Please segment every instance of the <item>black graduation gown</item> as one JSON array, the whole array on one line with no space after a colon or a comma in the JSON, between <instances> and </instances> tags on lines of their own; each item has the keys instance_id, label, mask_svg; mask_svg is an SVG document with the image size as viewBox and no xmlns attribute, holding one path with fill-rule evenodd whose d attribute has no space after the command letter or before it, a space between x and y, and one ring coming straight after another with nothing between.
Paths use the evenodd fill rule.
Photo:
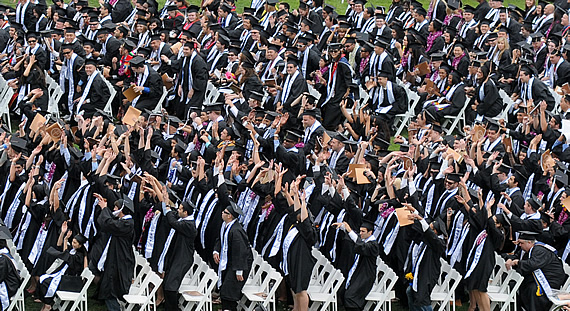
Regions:
<instances>
[{"instance_id":1,"label":"black graduation gown","mask_svg":"<svg viewBox=\"0 0 570 311\"><path fill-rule=\"evenodd\" d=\"M376 273L377 267L376 260L379 253L379 244L374 240L366 242L358 237L357 240L354 244L354 252L359 258L355 269L350 279L350 281L345 293L345 305L346 307L362 309L366 303L365 299L372 287L376 278ZM345 240L353 241L347 236Z\"/></svg>"},{"instance_id":2,"label":"black graduation gown","mask_svg":"<svg viewBox=\"0 0 570 311\"><path fill-rule=\"evenodd\" d=\"M162 213L158 213L153 216L147 223L144 223L144 227L139 240L139 248L141 249L141 253L146 257L146 251L150 252L150 257L147 259L150 265L153 270L158 272L158 262L161 254L163 250L163 246L165 243L169 233L170 227L167 223L167 221ZM152 249L146 249L150 232L152 227L152 220L156 219L156 227L154 233L154 238L153 245ZM151 208L154 214L160 208L160 204ZM142 201L147 203L146 199Z\"/></svg>"},{"instance_id":3,"label":"black graduation gown","mask_svg":"<svg viewBox=\"0 0 570 311\"><path fill-rule=\"evenodd\" d=\"M202 57L196 54L196 56L190 65L190 57L187 58L185 68L180 68L180 70L184 70L184 77L182 82L183 98L181 99L181 103L186 103L190 85L188 73L191 71L192 75L192 86L194 93L188 104L190 108L200 110L205 98L205 94L208 78L208 72L206 63ZM181 67L183 64L184 57L179 60Z\"/></svg>"},{"instance_id":4,"label":"black graduation gown","mask_svg":"<svg viewBox=\"0 0 570 311\"><path fill-rule=\"evenodd\" d=\"M111 35L105 44L106 44L106 52L102 59L98 62L101 64L105 66L112 66L112 59L116 57L118 59L122 58L121 57L119 49L121 46L121 42L113 36Z\"/></svg>"},{"instance_id":5,"label":"black graduation gown","mask_svg":"<svg viewBox=\"0 0 570 311\"><path fill-rule=\"evenodd\" d=\"M85 111L84 118L91 118L97 109L103 110L105 107L110 96L110 91L108 87L101 76L99 74L94 78L90 87L89 92L86 99L89 99L89 103L85 103L81 106L81 110Z\"/></svg>"},{"instance_id":6,"label":"black graduation gown","mask_svg":"<svg viewBox=\"0 0 570 311\"><path fill-rule=\"evenodd\" d=\"M63 260L62 264L58 266L52 274L59 272L67 265L68 266L61 278L57 290L76 292L80 292L83 284L82 280L80 276L84 268L84 259L86 255L85 250L81 249L72 253L69 249L64 252L51 247L47 252L48 253L56 258ZM53 301L53 297L45 297L51 284L55 277L48 277L39 284L36 292L42 301L49 304Z\"/></svg>"},{"instance_id":7,"label":"black graduation gown","mask_svg":"<svg viewBox=\"0 0 570 311\"><path fill-rule=\"evenodd\" d=\"M220 289L220 296L222 300L235 301L239 301L242 295L241 291L249 274L253 261L253 254L246 234L238 220L235 221L229 230L227 240L228 244L227 249L227 265L221 276L222 282ZM216 242L215 250L222 256L222 242L223 236L220 236ZM236 277L236 271L242 271L243 281L238 281Z\"/></svg>"},{"instance_id":8,"label":"black graduation gown","mask_svg":"<svg viewBox=\"0 0 570 311\"><path fill-rule=\"evenodd\" d=\"M501 231L496 227L492 217L489 217L486 209L482 208L475 212L470 209L469 214L470 232L469 232L471 244L467 245L469 250L473 249L471 257L469 251L463 254L468 260L464 271L468 271L473 263L475 256L477 245L477 236L484 230L486 230L487 236L478 262L474 268L470 276L465 279L465 285L467 290L478 290L482 292L486 292L490 277L495 265L495 260L494 251L499 249L503 243L504 237Z\"/></svg>"},{"instance_id":9,"label":"black graduation gown","mask_svg":"<svg viewBox=\"0 0 570 311\"><path fill-rule=\"evenodd\" d=\"M162 95L163 91L163 83L160 74L149 66L147 66L149 71L148 77L143 85L145 88L149 88L149 93L143 92L140 96L136 103L135 107L141 111L145 109L152 110L155 108Z\"/></svg>"},{"instance_id":10,"label":"black graduation gown","mask_svg":"<svg viewBox=\"0 0 570 311\"><path fill-rule=\"evenodd\" d=\"M445 254L445 242L437 236L436 236L434 231L429 228L424 232L418 220L413 224L416 236L415 240L419 243L421 241L426 246L424 255L419 265L417 273L417 291L411 289L411 293L416 306L424 306L431 305L431 293L438 280L441 268L440 258ZM409 260L410 265L413 260ZM413 271L410 268L408 272Z\"/></svg>"},{"instance_id":11,"label":"black graduation gown","mask_svg":"<svg viewBox=\"0 0 570 311\"><path fill-rule=\"evenodd\" d=\"M523 282L520 287L517 299L520 299L521 304L526 310L531 311L548 310L552 304L543 292L541 296L537 296L537 283L532 273L537 269L541 269L549 284L552 289L559 289L564 283L566 276L564 272L562 261L556 254L545 247L537 244L531 249L530 254L525 253L516 267L516 271L521 274L524 278Z\"/></svg>"},{"instance_id":12,"label":"black graduation gown","mask_svg":"<svg viewBox=\"0 0 570 311\"><path fill-rule=\"evenodd\" d=\"M503 107L503 102L501 97L499 96L497 87L493 81L489 80L482 85L477 87L475 91L475 95L479 103L477 107L477 113L484 116L489 117L494 117L498 115L502 111ZM482 86L484 89L484 96L483 100L480 100L479 95L480 89Z\"/></svg>"},{"instance_id":13,"label":"black graduation gown","mask_svg":"<svg viewBox=\"0 0 570 311\"><path fill-rule=\"evenodd\" d=\"M5 254L10 252L7 248L2 248L0 254L0 285L4 284L6 286L8 298L15 295L19 287L21 282L19 274L14 264L12 256Z\"/></svg>"},{"instance_id":14,"label":"black graduation gown","mask_svg":"<svg viewBox=\"0 0 570 311\"><path fill-rule=\"evenodd\" d=\"M298 233L291 244L289 248L286 260L288 265L288 277L289 285L295 294L307 290L311 276L313 268L316 262L315 258L311 255L311 249L315 242L317 237L317 234L308 218L303 221L294 225L297 229Z\"/></svg>"},{"instance_id":15,"label":"black graduation gown","mask_svg":"<svg viewBox=\"0 0 570 311\"><path fill-rule=\"evenodd\" d=\"M172 211L166 214L167 223L171 228L175 230L175 234L173 238L168 251L166 255L165 262L164 290L177 292L184 277L193 264L194 257L194 242L196 235L196 226L194 220L179 220L177 216L175 216L176 212Z\"/></svg>"},{"instance_id":16,"label":"black graduation gown","mask_svg":"<svg viewBox=\"0 0 570 311\"><path fill-rule=\"evenodd\" d=\"M134 254L132 250L132 246L134 230L134 221L132 219L118 219L112 215L112 211L108 208L102 209L97 221L102 231L111 235L111 239L108 250L103 272L101 278L99 292L99 298L104 300L116 298L122 298L123 295L128 293L133 278L135 262Z\"/></svg>"},{"instance_id":17,"label":"black graduation gown","mask_svg":"<svg viewBox=\"0 0 570 311\"><path fill-rule=\"evenodd\" d=\"M40 251L39 259L38 259L31 272L31 276L39 276L45 273L55 259L55 258L46 252L52 246L56 247L59 236L61 230L61 226L65 220L66 217L63 212L61 206L55 211L48 210L47 213L50 213L50 216L44 217L43 222L48 229L44 244ZM39 233L33 236L34 240L32 243L32 250L34 245L33 244L38 237ZM26 257L30 253L26 253Z\"/></svg>"}]
</instances>

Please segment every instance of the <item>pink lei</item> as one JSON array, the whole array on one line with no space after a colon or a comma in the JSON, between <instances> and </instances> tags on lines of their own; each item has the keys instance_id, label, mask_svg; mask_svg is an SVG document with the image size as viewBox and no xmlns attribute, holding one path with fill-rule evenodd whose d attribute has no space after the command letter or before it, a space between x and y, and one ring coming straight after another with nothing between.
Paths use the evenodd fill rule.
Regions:
<instances>
[{"instance_id":1,"label":"pink lei","mask_svg":"<svg viewBox=\"0 0 570 311\"><path fill-rule=\"evenodd\" d=\"M460 61L465 55L465 53L464 53L459 57L455 57L452 62L452 68L456 70L457 70L457 66Z\"/></svg>"},{"instance_id":2,"label":"pink lei","mask_svg":"<svg viewBox=\"0 0 570 311\"><path fill-rule=\"evenodd\" d=\"M441 31L437 31L429 34L427 40L427 46L426 51L430 51L431 48L435 39L441 36L442 34L442 32Z\"/></svg>"},{"instance_id":3,"label":"pink lei","mask_svg":"<svg viewBox=\"0 0 570 311\"><path fill-rule=\"evenodd\" d=\"M406 50L403 54L402 58L401 59L401 67L404 68L407 66L408 58L409 54L409 50Z\"/></svg>"}]
</instances>

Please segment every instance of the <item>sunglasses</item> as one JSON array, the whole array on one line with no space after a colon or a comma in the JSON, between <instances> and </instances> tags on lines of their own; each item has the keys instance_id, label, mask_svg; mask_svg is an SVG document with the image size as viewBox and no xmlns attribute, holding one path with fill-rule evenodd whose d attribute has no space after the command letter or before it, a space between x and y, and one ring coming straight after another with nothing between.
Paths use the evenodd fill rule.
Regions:
<instances>
[{"instance_id":1,"label":"sunglasses","mask_svg":"<svg viewBox=\"0 0 570 311\"><path fill-rule=\"evenodd\" d=\"M35 43L38 41L36 40L28 40L28 43Z\"/></svg>"},{"instance_id":2,"label":"sunglasses","mask_svg":"<svg viewBox=\"0 0 570 311\"><path fill-rule=\"evenodd\" d=\"M227 211L225 210L221 212L224 214L229 215L231 214Z\"/></svg>"},{"instance_id":3,"label":"sunglasses","mask_svg":"<svg viewBox=\"0 0 570 311\"><path fill-rule=\"evenodd\" d=\"M62 52L63 55L67 55L71 53L72 52L67 51L69 52Z\"/></svg>"}]
</instances>

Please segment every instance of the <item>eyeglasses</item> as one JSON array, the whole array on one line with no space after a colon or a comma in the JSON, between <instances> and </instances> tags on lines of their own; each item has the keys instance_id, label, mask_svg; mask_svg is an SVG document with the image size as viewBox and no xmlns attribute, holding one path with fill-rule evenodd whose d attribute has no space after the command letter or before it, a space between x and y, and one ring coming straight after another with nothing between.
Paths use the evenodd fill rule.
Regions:
<instances>
[{"instance_id":1,"label":"eyeglasses","mask_svg":"<svg viewBox=\"0 0 570 311\"><path fill-rule=\"evenodd\" d=\"M228 53L228 56L232 57L237 55L233 53Z\"/></svg>"}]
</instances>

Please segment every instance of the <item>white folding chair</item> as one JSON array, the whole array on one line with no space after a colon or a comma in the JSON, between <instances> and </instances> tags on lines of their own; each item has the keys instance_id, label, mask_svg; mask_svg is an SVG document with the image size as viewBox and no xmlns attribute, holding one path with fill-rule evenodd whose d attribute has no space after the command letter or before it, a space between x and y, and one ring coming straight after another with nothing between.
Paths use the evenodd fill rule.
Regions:
<instances>
[{"instance_id":1,"label":"white folding chair","mask_svg":"<svg viewBox=\"0 0 570 311\"><path fill-rule=\"evenodd\" d=\"M466 98L466 100L462 108L458 114L456 115L450 115L444 116L444 121L442 125L441 124L442 128L446 131L447 135L452 135L453 131L456 129L460 122L462 122L463 127L462 125L459 129L460 132L463 133L463 129L465 125L465 111L467 107L469 104L470 98Z\"/></svg>"},{"instance_id":2,"label":"white folding chair","mask_svg":"<svg viewBox=\"0 0 570 311\"><path fill-rule=\"evenodd\" d=\"M7 86L6 84L4 88L0 90L0 116L7 125L11 133L12 131L11 121L9 107L10 100L14 94L14 92L11 87Z\"/></svg>"},{"instance_id":3,"label":"white folding chair","mask_svg":"<svg viewBox=\"0 0 570 311\"><path fill-rule=\"evenodd\" d=\"M419 95L415 92L408 89L410 88L404 87L408 97L408 108L405 113L396 115L396 118L394 124L397 128L395 135L396 136L400 135L403 129L407 127L410 119L414 116L416 107L420 100Z\"/></svg>"},{"instance_id":4,"label":"white folding chair","mask_svg":"<svg viewBox=\"0 0 570 311\"><path fill-rule=\"evenodd\" d=\"M495 310L498 305L500 307L500 311L513 310L517 310L516 301L516 295L521 284L524 278L512 268L508 273L506 280L501 285L497 291L488 290L488 295L490 299L491 303L491 310ZM511 305L514 307L511 310Z\"/></svg>"},{"instance_id":5,"label":"white folding chair","mask_svg":"<svg viewBox=\"0 0 570 311\"><path fill-rule=\"evenodd\" d=\"M508 282L509 272L506 268L505 261L499 254L495 252L495 262L496 260L495 266L490 277L489 283L488 290L497 292L502 284L506 281Z\"/></svg>"},{"instance_id":6,"label":"white folding chair","mask_svg":"<svg viewBox=\"0 0 570 311\"><path fill-rule=\"evenodd\" d=\"M150 272L147 278L143 282L139 290L136 294L132 294L122 295L127 304L126 310L129 311L133 310L135 307L140 305L140 310L156 310L156 292L162 283L160 276L153 272Z\"/></svg>"},{"instance_id":7,"label":"white folding chair","mask_svg":"<svg viewBox=\"0 0 570 311\"><path fill-rule=\"evenodd\" d=\"M254 310L259 305L266 309L270 309L271 304L276 311L275 293L282 279L281 274L272 268L270 264L263 260L261 256L255 253L254 258L259 258L260 262L257 271L251 270L247 281L242 290L243 295L238 306L245 310L250 311Z\"/></svg>"},{"instance_id":8,"label":"white folding chair","mask_svg":"<svg viewBox=\"0 0 570 311\"><path fill-rule=\"evenodd\" d=\"M10 304L7 311L18 310L25 310L25 299L24 292L31 277L31 275L22 263L21 267L17 262L16 268L18 271L22 281L15 295L10 298Z\"/></svg>"},{"instance_id":9,"label":"white folding chair","mask_svg":"<svg viewBox=\"0 0 570 311\"><path fill-rule=\"evenodd\" d=\"M212 299L211 294L214 288L217 283L218 277L216 272L212 269L208 269L201 279L197 287L195 290L189 291L182 291L182 296L179 301L179 305L181 309L185 311L196 310L203 310L212 311Z\"/></svg>"},{"instance_id":10,"label":"white folding chair","mask_svg":"<svg viewBox=\"0 0 570 311\"><path fill-rule=\"evenodd\" d=\"M87 295L87 291L94 278L94 276L91 271L87 268L85 268L82 273L80 277L84 280L84 284L80 292L56 291L55 301L54 308L58 310L78 310L84 311L88 310ZM72 304L70 308L68 309L68 305Z\"/></svg>"},{"instance_id":11,"label":"white folding chair","mask_svg":"<svg viewBox=\"0 0 570 311\"><path fill-rule=\"evenodd\" d=\"M137 293L140 288L144 282L144 281L149 275L152 270L150 265L146 259L142 256L140 254L136 253L135 257L134 278L130 288L129 289L129 294L133 294Z\"/></svg>"},{"instance_id":12,"label":"white folding chair","mask_svg":"<svg viewBox=\"0 0 570 311\"><path fill-rule=\"evenodd\" d=\"M455 290L459 284L459 283L462 278L463 277L444 260L440 258L441 266L441 270L440 279L441 283L437 284L433 289L431 294L432 306L435 310L435 306L438 304L440 305L437 311L449 310L451 305L453 306L453 310L455 311ZM445 276L441 282L444 272Z\"/></svg>"},{"instance_id":13,"label":"white folding chair","mask_svg":"<svg viewBox=\"0 0 570 311\"><path fill-rule=\"evenodd\" d=\"M338 310L337 301L337 292L345 279L340 270L335 269L329 262L329 266L333 269L326 269L326 276L323 280L323 284L318 286L310 285L307 290L310 300L309 310L313 311L320 310L328 310L331 306L333 311Z\"/></svg>"},{"instance_id":14,"label":"white folding chair","mask_svg":"<svg viewBox=\"0 0 570 311\"><path fill-rule=\"evenodd\" d=\"M391 310L391 300L395 298L395 292L392 290L396 283L398 278L395 272L378 257L377 260L377 267L376 278L373 286L366 298L366 304L363 310L372 310L376 311L383 310Z\"/></svg>"},{"instance_id":15,"label":"white folding chair","mask_svg":"<svg viewBox=\"0 0 570 311\"><path fill-rule=\"evenodd\" d=\"M206 91L204 104L209 104L214 103L217 99L219 95L219 92L217 88L209 81L208 80Z\"/></svg>"},{"instance_id":16,"label":"white folding chair","mask_svg":"<svg viewBox=\"0 0 570 311\"><path fill-rule=\"evenodd\" d=\"M168 94L168 90L163 85L163 91L161 97L158 102L156 106L153 110L152 112L155 113L160 113L162 109L164 101L165 101L166 97Z\"/></svg>"}]
</instances>

